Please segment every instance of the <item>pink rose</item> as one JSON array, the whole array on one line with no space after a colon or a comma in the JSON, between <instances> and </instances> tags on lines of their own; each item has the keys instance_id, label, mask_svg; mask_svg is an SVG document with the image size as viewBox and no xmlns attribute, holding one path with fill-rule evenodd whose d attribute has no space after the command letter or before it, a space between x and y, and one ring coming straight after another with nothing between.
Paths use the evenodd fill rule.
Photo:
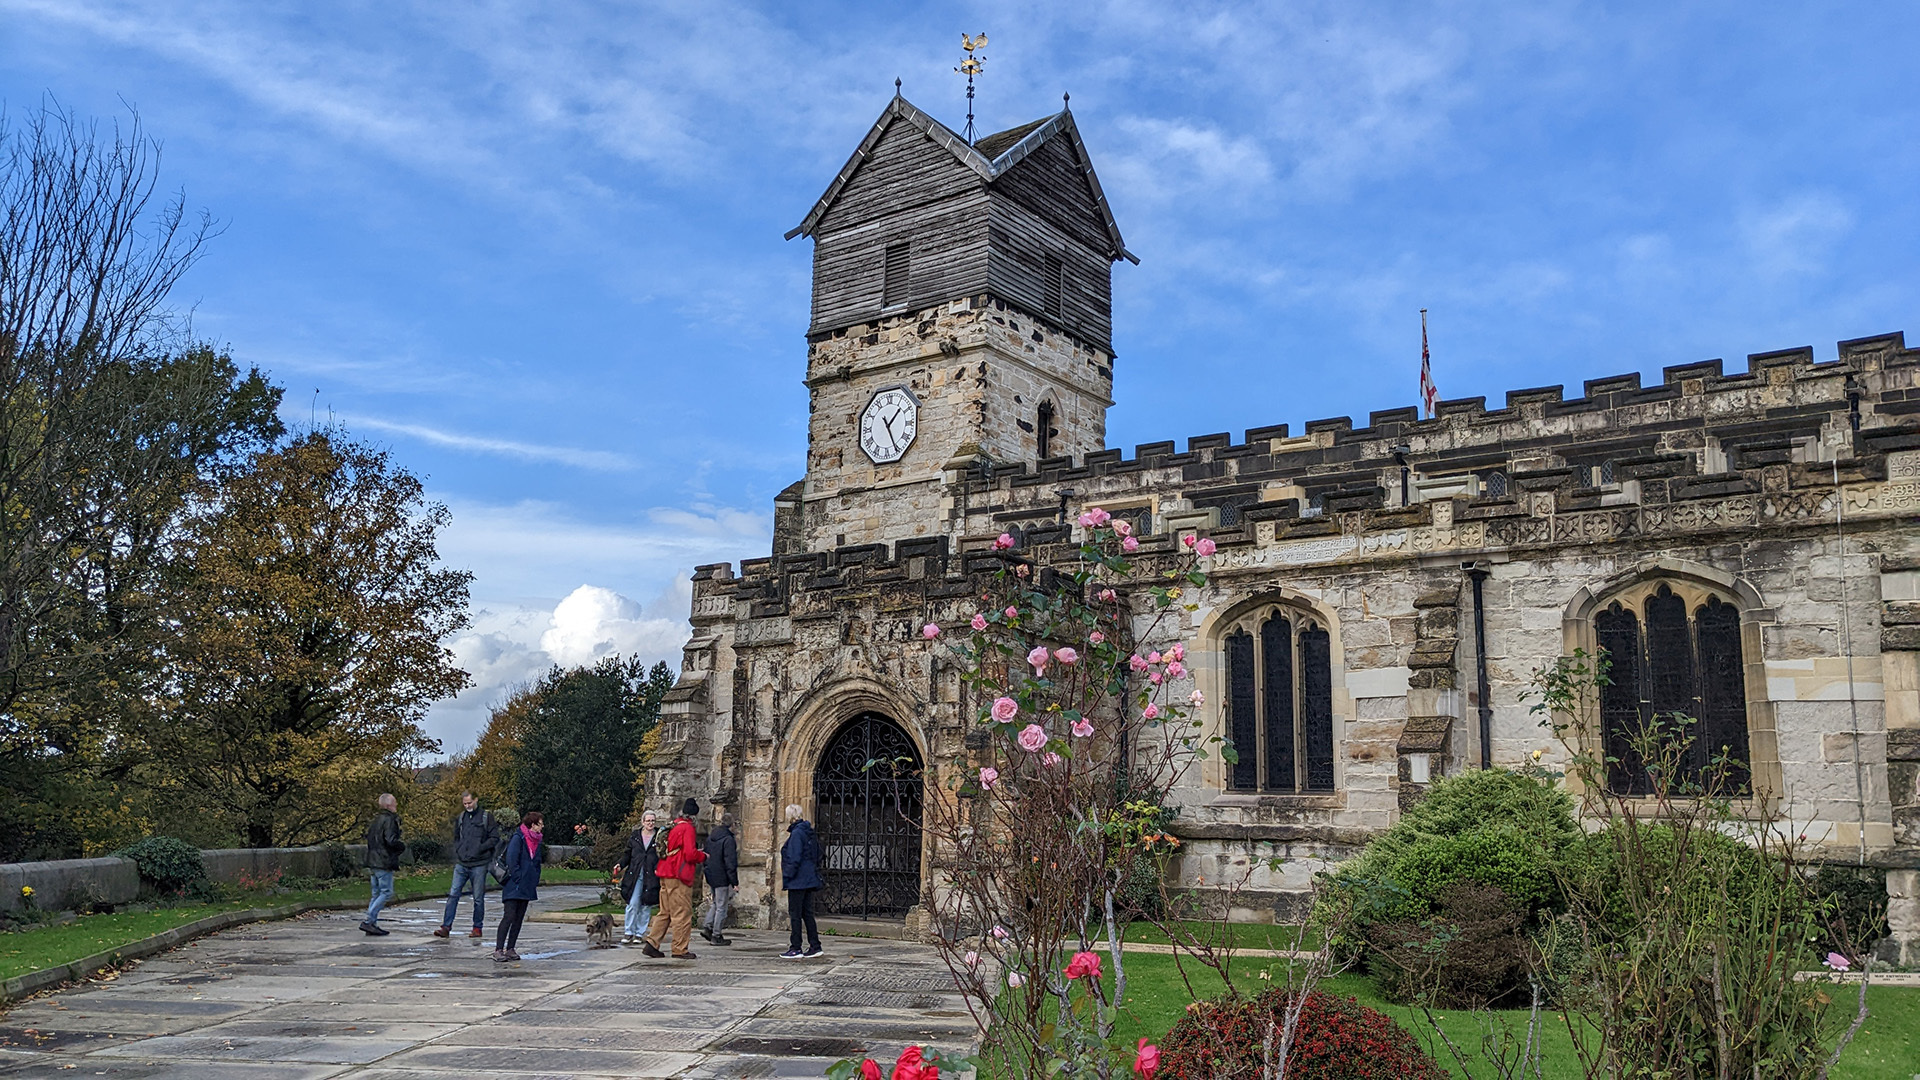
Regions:
<instances>
[{"instance_id":1,"label":"pink rose","mask_svg":"<svg viewBox=\"0 0 1920 1080\"><path fill-rule=\"evenodd\" d=\"M1041 756L1041 761L1044 766L1051 767L1057 767L1062 763L1063 759L1059 754L1052 752L1047 752Z\"/></svg>"},{"instance_id":2,"label":"pink rose","mask_svg":"<svg viewBox=\"0 0 1920 1080\"><path fill-rule=\"evenodd\" d=\"M1076 650L1071 647L1063 647L1055 651L1055 659L1063 665L1074 665L1079 658Z\"/></svg>"},{"instance_id":3,"label":"pink rose","mask_svg":"<svg viewBox=\"0 0 1920 1080\"><path fill-rule=\"evenodd\" d=\"M1189 547L1193 547L1196 542L1196 536L1191 534L1182 537L1182 544Z\"/></svg>"},{"instance_id":4,"label":"pink rose","mask_svg":"<svg viewBox=\"0 0 1920 1080\"><path fill-rule=\"evenodd\" d=\"M1130 656L1128 663L1129 668L1136 673L1144 671L1150 666L1149 662L1136 653Z\"/></svg>"},{"instance_id":5,"label":"pink rose","mask_svg":"<svg viewBox=\"0 0 1920 1080\"><path fill-rule=\"evenodd\" d=\"M1836 952L1830 952L1826 957L1824 962L1826 966L1836 971L1844 972L1850 969L1851 964L1848 958Z\"/></svg>"},{"instance_id":6,"label":"pink rose","mask_svg":"<svg viewBox=\"0 0 1920 1080\"><path fill-rule=\"evenodd\" d=\"M1084 719L1074 722L1071 726L1072 734L1077 737L1087 737L1092 735L1094 731L1094 724Z\"/></svg>"},{"instance_id":7,"label":"pink rose","mask_svg":"<svg viewBox=\"0 0 1920 1080\"><path fill-rule=\"evenodd\" d=\"M1204 704L1205 698L1202 691L1195 689L1190 696L1190 703L1194 706L1198 707Z\"/></svg>"},{"instance_id":8,"label":"pink rose","mask_svg":"<svg viewBox=\"0 0 1920 1080\"><path fill-rule=\"evenodd\" d=\"M937 624L929 623L924 625L921 632L924 639L931 640L937 638L942 633L940 628Z\"/></svg>"},{"instance_id":9,"label":"pink rose","mask_svg":"<svg viewBox=\"0 0 1920 1080\"><path fill-rule=\"evenodd\" d=\"M972 618L970 625L976 631L982 631L986 630L989 624L984 614L976 613Z\"/></svg>"},{"instance_id":10,"label":"pink rose","mask_svg":"<svg viewBox=\"0 0 1920 1080\"><path fill-rule=\"evenodd\" d=\"M1041 646L1037 646L1026 656L1027 663L1035 669L1036 674L1043 675L1050 660L1048 650Z\"/></svg>"},{"instance_id":11,"label":"pink rose","mask_svg":"<svg viewBox=\"0 0 1920 1080\"><path fill-rule=\"evenodd\" d=\"M1016 741L1021 747L1029 752L1036 752L1042 749L1047 743L1047 734L1038 724L1029 724L1017 734Z\"/></svg>"},{"instance_id":12,"label":"pink rose","mask_svg":"<svg viewBox=\"0 0 1920 1080\"><path fill-rule=\"evenodd\" d=\"M1006 618L1011 619L1017 618L1019 613L1017 606L1010 606L1005 609L1004 614Z\"/></svg>"},{"instance_id":13,"label":"pink rose","mask_svg":"<svg viewBox=\"0 0 1920 1080\"><path fill-rule=\"evenodd\" d=\"M1109 588L1100 591L1098 595L1098 599L1103 602L1112 602L1116 600L1117 595L1113 589Z\"/></svg>"},{"instance_id":14,"label":"pink rose","mask_svg":"<svg viewBox=\"0 0 1920 1080\"><path fill-rule=\"evenodd\" d=\"M864 1059L860 1066L860 1075L863 1080L883 1080L884 1076L881 1066L871 1059Z\"/></svg>"},{"instance_id":15,"label":"pink rose","mask_svg":"<svg viewBox=\"0 0 1920 1080\"><path fill-rule=\"evenodd\" d=\"M1102 643L1106 640L1105 636L1102 632L1095 630L1089 636L1089 640L1091 644L1097 645Z\"/></svg>"},{"instance_id":16,"label":"pink rose","mask_svg":"<svg viewBox=\"0 0 1920 1080\"><path fill-rule=\"evenodd\" d=\"M991 928L990 934L997 940L1004 940L1009 936L1009 932L1002 926L997 924Z\"/></svg>"},{"instance_id":17,"label":"pink rose","mask_svg":"<svg viewBox=\"0 0 1920 1080\"><path fill-rule=\"evenodd\" d=\"M1183 664L1176 660L1167 664L1166 673L1169 678L1177 679L1182 677L1186 674L1186 670Z\"/></svg>"},{"instance_id":18,"label":"pink rose","mask_svg":"<svg viewBox=\"0 0 1920 1080\"><path fill-rule=\"evenodd\" d=\"M1155 685L1160 685L1163 681L1165 676L1161 671L1154 671L1148 676L1151 683Z\"/></svg>"},{"instance_id":19,"label":"pink rose","mask_svg":"<svg viewBox=\"0 0 1920 1080\"><path fill-rule=\"evenodd\" d=\"M1007 975L1007 983L1010 988L1017 988L1023 985L1024 981L1023 977L1016 971L1009 971Z\"/></svg>"},{"instance_id":20,"label":"pink rose","mask_svg":"<svg viewBox=\"0 0 1920 1080\"><path fill-rule=\"evenodd\" d=\"M999 774L996 768L989 766L980 768L979 775L979 785L982 790L991 790L998 780Z\"/></svg>"},{"instance_id":21,"label":"pink rose","mask_svg":"<svg viewBox=\"0 0 1920 1080\"><path fill-rule=\"evenodd\" d=\"M1124 537L1131 536L1131 525L1126 519L1119 519L1112 522L1112 526L1117 535Z\"/></svg>"},{"instance_id":22,"label":"pink rose","mask_svg":"<svg viewBox=\"0 0 1920 1080\"><path fill-rule=\"evenodd\" d=\"M1015 542L1010 533L1003 533L993 541L993 548L996 550L1006 550L1015 547Z\"/></svg>"},{"instance_id":23,"label":"pink rose","mask_svg":"<svg viewBox=\"0 0 1920 1080\"><path fill-rule=\"evenodd\" d=\"M1088 977L1098 980L1102 973L1101 957L1092 951L1082 951L1074 954L1065 971L1065 975L1069 980Z\"/></svg>"},{"instance_id":24,"label":"pink rose","mask_svg":"<svg viewBox=\"0 0 1920 1080\"><path fill-rule=\"evenodd\" d=\"M969 950L964 955L963 959L967 966L972 967L977 966L979 962L979 954L975 951Z\"/></svg>"},{"instance_id":25,"label":"pink rose","mask_svg":"<svg viewBox=\"0 0 1920 1080\"><path fill-rule=\"evenodd\" d=\"M1122 539L1121 545L1123 552L1130 553L1136 552L1140 545L1138 540L1130 535Z\"/></svg>"},{"instance_id":26,"label":"pink rose","mask_svg":"<svg viewBox=\"0 0 1920 1080\"><path fill-rule=\"evenodd\" d=\"M1160 1065L1160 1055L1157 1045L1150 1043L1147 1037L1141 1036L1138 1043L1136 1060L1131 1068L1144 1080L1150 1080Z\"/></svg>"},{"instance_id":27,"label":"pink rose","mask_svg":"<svg viewBox=\"0 0 1920 1080\"><path fill-rule=\"evenodd\" d=\"M1090 529L1099 527L1108 523L1112 517L1110 513L1100 508L1094 508L1079 515L1079 522L1082 527Z\"/></svg>"},{"instance_id":28,"label":"pink rose","mask_svg":"<svg viewBox=\"0 0 1920 1080\"><path fill-rule=\"evenodd\" d=\"M1017 700L1007 696L997 697L991 707L991 716L997 723L1006 723L1012 721L1019 711Z\"/></svg>"},{"instance_id":29,"label":"pink rose","mask_svg":"<svg viewBox=\"0 0 1920 1080\"><path fill-rule=\"evenodd\" d=\"M1211 538L1201 538L1195 543L1194 548L1196 555L1200 557L1210 557L1216 552L1216 544Z\"/></svg>"},{"instance_id":30,"label":"pink rose","mask_svg":"<svg viewBox=\"0 0 1920 1080\"><path fill-rule=\"evenodd\" d=\"M1176 661L1183 661L1185 657L1184 644L1176 642L1168 652L1167 655L1172 659Z\"/></svg>"},{"instance_id":31,"label":"pink rose","mask_svg":"<svg viewBox=\"0 0 1920 1080\"><path fill-rule=\"evenodd\" d=\"M1147 657L1148 664L1156 665L1161 663L1163 658L1161 653L1157 651L1151 651Z\"/></svg>"},{"instance_id":32,"label":"pink rose","mask_svg":"<svg viewBox=\"0 0 1920 1080\"><path fill-rule=\"evenodd\" d=\"M1150 703L1142 710L1142 718L1148 720L1155 720L1160 714L1156 704Z\"/></svg>"}]
</instances>

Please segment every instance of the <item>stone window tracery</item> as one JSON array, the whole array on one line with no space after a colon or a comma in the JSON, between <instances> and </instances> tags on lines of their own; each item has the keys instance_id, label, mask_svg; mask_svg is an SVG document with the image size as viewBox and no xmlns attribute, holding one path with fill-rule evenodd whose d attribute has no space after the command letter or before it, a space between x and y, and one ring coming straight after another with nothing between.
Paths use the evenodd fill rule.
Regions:
<instances>
[{"instance_id":1,"label":"stone window tracery","mask_svg":"<svg viewBox=\"0 0 1920 1080\"><path fill-rule=\"evenodd\" d=\"M1239 760L1228 768L1228 788L1233 791L1276 793L1332 792L1335 787L1330 633L1315 615L1292 606L1270 604L1236 620L1222 634L1226 667L1225 733L1236 749Z\"/></svg>"},{"instance_id":2,"label":"stone window tracery","mask_svg":"<svg viewBox=\"0 0 1920 1080\"><path fill-rule=\"evenodd\" d=\"M1679 762L1678 786L1697 788L1723 754L1730 762L1725 780L1732 794L1750 791L1750 745L1740 613L1733 599L1685 581L1646 582L1616 594L1592 617L1596 645L1610 657L1609 684L1600 689L1601 724L1610 787L1619 794L1648 795L1653 787L1648 765L1632 746L1635 735L1656 719L1670 725L1676 715L1691 718L1683 730L1691 740Z\"/></svg>"}]
</instances>

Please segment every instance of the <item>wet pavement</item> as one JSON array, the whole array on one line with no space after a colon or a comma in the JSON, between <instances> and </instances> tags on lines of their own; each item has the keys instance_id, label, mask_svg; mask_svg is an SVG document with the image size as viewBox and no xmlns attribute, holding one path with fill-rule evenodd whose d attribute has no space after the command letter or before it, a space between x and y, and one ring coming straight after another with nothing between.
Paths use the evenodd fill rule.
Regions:
<instances>
[{"instance_id":1,"label":"wet pavement","mask_svg":"<svg viewBox=\"0 0 1920 1080\"><path fill-rule=\"evenodd\" d=\"M388 1080L488 1076L515 1078L683 1077L717 1080L821 1076L834 1059L865 1054L890 1061L906 1043L921 1043L964 1052L976 1037L972 1021L936 953L924 945L873 938L829 937L824 959L784 961L785 932L735 931L726 949L692 939L697 961L646 960L636 948L590 949L581 924L528 919L519 942L521 963L492 962L492 925L485 939L431 937L442 908L437 902L399 906L382 915L391 936L371 939L356 930L359 912L335 912L236 927L148 960L115 978L41 996L0 1013L0 1079L104 1076L145 1080ZM533 914L593 903L596 888L544 889Z\"/></svg>"}]
</instances>

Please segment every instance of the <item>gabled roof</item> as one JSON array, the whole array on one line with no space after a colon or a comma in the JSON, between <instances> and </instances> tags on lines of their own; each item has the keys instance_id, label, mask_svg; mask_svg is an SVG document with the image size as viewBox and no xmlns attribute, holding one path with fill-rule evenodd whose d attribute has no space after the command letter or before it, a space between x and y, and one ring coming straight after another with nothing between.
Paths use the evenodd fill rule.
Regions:
<instances>
[{"instance_id":1,"label":"gabled roof","mask_svg":"<svg viewBox=\"0 0 1920 1080\"><path fill-rule=\"evenodd\" d=\"M802 222L786 234L786 239L810 235L893 122L908 123L952 154L958 162L977 173L988 184L999 178L1053 137L1067 139L1089 185L1111 241L1110 256L1138 263L1138 258L1127 249L1069 110L982 138L973 145L896 93L870 130Z\"/></svg>"}]
</instances>

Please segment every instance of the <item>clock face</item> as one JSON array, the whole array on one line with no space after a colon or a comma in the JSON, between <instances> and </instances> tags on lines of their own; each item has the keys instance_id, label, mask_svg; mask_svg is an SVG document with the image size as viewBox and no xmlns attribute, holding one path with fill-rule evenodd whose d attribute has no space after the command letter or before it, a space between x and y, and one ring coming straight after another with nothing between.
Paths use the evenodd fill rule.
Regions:
<instances>
[{"instance_id":1,"label":"clock face","mask_svg":"<svg viewBox=\"0 0 1920 1080\"><path fill-rule=\"evenodd\" d=\"M876 465L898 461L913 442L917 431L917 400L907 388L898 386L878 391L861 414L859 428L861 448Z\"/></svg>"}]
</instances>

